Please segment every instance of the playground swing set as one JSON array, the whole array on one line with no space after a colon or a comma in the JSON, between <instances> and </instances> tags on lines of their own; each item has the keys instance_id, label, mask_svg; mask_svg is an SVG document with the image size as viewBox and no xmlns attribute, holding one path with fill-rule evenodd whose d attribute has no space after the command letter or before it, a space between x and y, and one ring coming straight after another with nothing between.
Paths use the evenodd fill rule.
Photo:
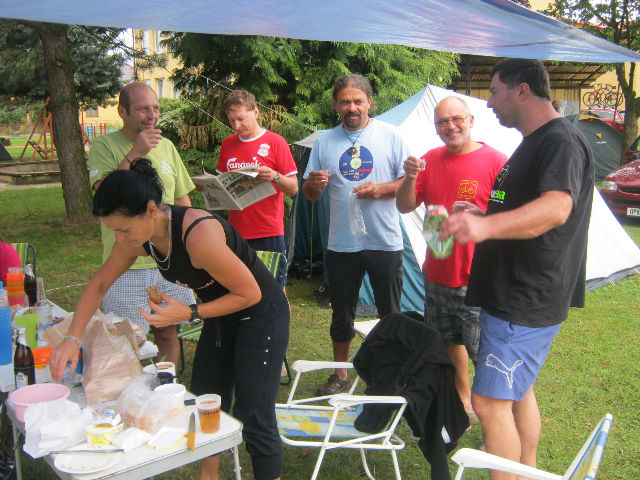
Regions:
<instances>
[{"instance_id":1,"label":"playground swing set","mask_svg":"<svg viewBox=\"0 0 640 480\"><path fill-rule=\"evenodd\" d=\"M36 154L44 161L56 161L56 149L53 141L52 128L52 113L47 111L47 107L50 101L48 97L32 129L19 158L19 162L23 160L27 148L31 147L33 150L29 161L34 161ZM92 145L92 140L95 136L107 133L106 128L106 124L99 124L97 127L93 125L85 125L83 121L82 128L83 146ZM39 125L41 128L37 140L35 138Z\"/></svg>"}]
</instances>

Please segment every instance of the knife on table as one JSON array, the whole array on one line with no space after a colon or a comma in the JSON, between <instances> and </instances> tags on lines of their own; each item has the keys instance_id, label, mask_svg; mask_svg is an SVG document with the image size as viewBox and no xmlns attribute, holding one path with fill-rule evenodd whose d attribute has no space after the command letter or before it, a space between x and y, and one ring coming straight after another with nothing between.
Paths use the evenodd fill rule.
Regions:
<instances>
[{"instance_id":1,"label":"knife on table","mask_svg":"<svg viewBox=\"0 0 640 480\"><path fill-rule=\"evenodd\" d=\"M186 434L187 440L187 445L190 451L191 450L195 450L195 412L192 412L190 417L188 431Z\"/></svg>"},{"instance_id":2,"label":"knife on table","mask_svg":"<svg viewBox=\"0 0 640 480\"><path fill-rule=\"evenodd\" d=\"M49 451L49 454L64 454L87 453L111 453L124 452L124 449L120 448L113 448L109 449L79 449L57 450L53 450Z\"/></svg>"}]
</instances>

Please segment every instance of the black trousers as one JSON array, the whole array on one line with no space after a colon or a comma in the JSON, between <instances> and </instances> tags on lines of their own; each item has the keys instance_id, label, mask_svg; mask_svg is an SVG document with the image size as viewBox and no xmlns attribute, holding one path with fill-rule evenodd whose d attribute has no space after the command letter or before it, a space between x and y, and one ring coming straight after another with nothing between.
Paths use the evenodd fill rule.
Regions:
<instances>
[{"instance_id":1,"label":"black trousers","mask_svg":"<svg viewBox=\"0 0 640 480\"><path fill-rule=\"evenodd\" d=\"M282 446L275 415L275 406L282 366L288 342L289 330L289 305L281 287L274 282L260 303L251 309L251 314L241 313L221 319L206 319L196 349L191 386L191 391L195 394L215 393L222 397L222 409L226 412L231 411L231 403L235 389L235 402L232 415L243 423L243 438L252 460L254 476L257 480L272 480L282 476Z\"/></svg>"},{"instance_id":2,"label":"black trousers","mask_svg":"<svg viewBox=\"0 0 640 480\"><path fill-rule=\"evenodd\" d=\"M346 342L351 340L355 335L353 324L359 296L359 292L365 272L369 275L375 302L380 318L390 313L401 312L401 297L403 281L402 251L390 251L366 250L355 252L338 252L327 250L326 255L326 261L329 272L329 288L332 311L332 321L330 329L331 339L336 342Z\"/></svg>"}]
</instances>

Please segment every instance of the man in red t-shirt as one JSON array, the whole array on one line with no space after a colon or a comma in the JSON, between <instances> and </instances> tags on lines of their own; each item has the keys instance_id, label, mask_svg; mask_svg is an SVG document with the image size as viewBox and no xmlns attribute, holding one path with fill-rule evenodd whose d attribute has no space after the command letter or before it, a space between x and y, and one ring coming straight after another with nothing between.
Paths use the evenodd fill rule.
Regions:
<instances>
[{"instance_id":1,"label":"man in red t-shirt","mask_svg":"<svg viewBox=\"0 0 640 480\"><path fill-rule=\"evenodd\" d=\"M298 192L297 168L289 147L284 138L277 134L261 127L258 123L259 110L254 95L245 90L234 90L225 98L224 107L231 127L236 133L224 139L220 151L217 170L221 173L252 165L259 174L256 178L265 182L272 182L277 193L241 210L230 210L227 219L255 250L277 251L285 254L284 231L284 208L283 193L292 196Z\"/></svg>"},{"instance_id":2,"label":"man in red t-shirt","mask_svg":"<svg viewBox=\"0 0 640 480\"><path fill-rule=\"evenodd\" d=\"M423 202L427 205L443 205L450 212L471 208L486 210L494 180L508 159L504 154L483 143L472 140L470 134L474 119L465 100L456 96L448 96L435 106L434 117L437 133L446 145L428 151L420 160L412 156L406 159L404 165L406 174L396 194L396 202L400 212L405 213L412 211ZM474 247L472 243L456 244L451 255L445 258L436 258L427 251L423 271L425 278L425 320L434 324L442 335L448 353L456 370L456 387L472 423L479 423L472 408L468 366L469 357L476 363L479 340L479 308L469 307L464 304Z\"/></svg>"}]
</instances>

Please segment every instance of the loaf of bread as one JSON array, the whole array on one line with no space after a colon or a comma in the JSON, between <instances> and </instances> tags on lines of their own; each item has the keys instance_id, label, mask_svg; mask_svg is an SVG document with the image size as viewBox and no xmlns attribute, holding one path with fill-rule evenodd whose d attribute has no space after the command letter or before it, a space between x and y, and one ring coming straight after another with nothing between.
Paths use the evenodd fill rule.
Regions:
<instances>
[{"instance_id":1,"label":"loaf of bread","mask_svg":"<svg viewBox=\"0 0 640 480\"><path fill-rule=\"evenodd\" d=\"M153 285L148 287L147 286L147 291L149 299L153 302L157 304L159 304L163 301L158 290L157 285Z\"/></svg>"}]
</instances>

